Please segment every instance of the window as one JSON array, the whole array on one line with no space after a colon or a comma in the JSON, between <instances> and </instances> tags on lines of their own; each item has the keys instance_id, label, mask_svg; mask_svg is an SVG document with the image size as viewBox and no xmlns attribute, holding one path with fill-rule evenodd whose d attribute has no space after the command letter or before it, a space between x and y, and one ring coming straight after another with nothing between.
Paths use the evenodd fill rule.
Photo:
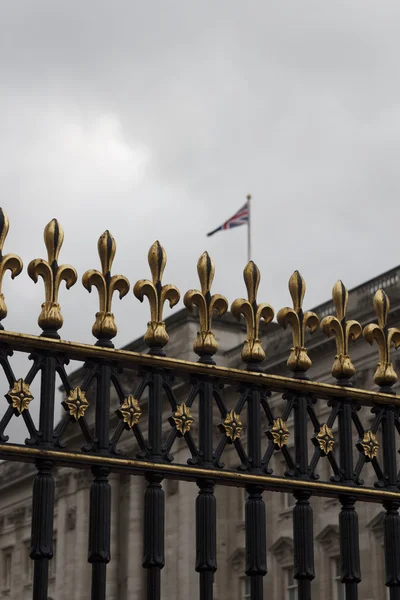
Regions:
<instances>
[{"instance_id":1,"label":"window","mask_svg":"<svg viewBox=\"0 0 400 600\"><path fill-rule=\"evenodd\" d=\"M12 549L8 548L3 550L2 559L2 584L4 590L10 590L11 586L11 579L12 557Z\"/></svg>"},{"instance_id":2,"label":"window","mask_svg":"<svg viewBox=\"0 0 400 600\"><path fill-rule=\"evenodd\" d=\"M240 595L241 600L250 600L251 596L250 585L250 579L249 577L245 577L241 579L241 597Z\"/></svg>"},{"instance_id":3,"label":"window","mask_svg":"<svg viewBox=\"0 0 400 600\"><path fill-rule=\"evenodd\" d=\"M32 582L33 574L33 561L30 557L29 555L30 547L30 543L31 542L27 541L24 544L24 574L26 582L26 583L30 583Z\"/></svg>"},{"instance_id":4,"label":"window","mask_svg":"<svg viewBox=\"0 0 400 600\"><path fill-rule=\"evenodd\" d=\"M332 596L333 600L345 600L345 586L340 580L341 575L340 562L340 557L336 557L331 559L332 571Z\"/></svg>"},{"instance_id":5,"label":"window","mask_svg":"<svg viewBox=\"0 0 400 600\"><path fill-rule=\"evenodd\" d=\"M56 565L57 551L57 544L56 539L53 539L53 557L49 562L49 579L51 578L55 578L56 574Z\"/></svg>"},{"instance_id":6,"label":"window","mask_svg":"<svg viewBox=\"0 0 400 600\"><path fill-rule=\"evenodd\" d=\"M285 509L292 508L295 504L296 501L292 493L285 493L287 492L283 493L283 501L284 507Z\"/></svg>"},{"instance_id":7,"label":"window","mask_svg":"<svg viewBox=\"0 0 400 600\"><path fill-rule=\"evenodd\" d=\"M298 584L296 579L294 579L294 571L293 567L285 568L285 591L286 595L285 596L285 600L298 600Z\"/></svg>"}]
</instances>

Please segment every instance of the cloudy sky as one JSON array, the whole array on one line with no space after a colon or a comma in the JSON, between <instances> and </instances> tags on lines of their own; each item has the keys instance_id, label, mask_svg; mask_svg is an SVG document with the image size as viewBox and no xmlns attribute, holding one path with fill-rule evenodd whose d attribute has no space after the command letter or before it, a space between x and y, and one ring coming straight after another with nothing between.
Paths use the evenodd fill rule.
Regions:
<instances>
[{"instance_id":1,"label":"cloudy sky","mask_svg":"<svg viewBox=\"0 0 400 600\"><path fill-rule=\"evenodd\" d=\"M399 223L400 209L400 103L399 50L400 3L392 1L340 0L330 3L311 0L276 2L226 0L195 2L155 0L151 2L111 1L2 0L0 14L0 202L12 223L5 250L18 253L26 266L31 259L45 256L42 233L47 221L57 216L66 233L60 261L75 265L80 276L86 269L98 266L97 238L108 227L118 243L114 269L132 281L148 276L147 250L159 238L169 254L164 282L177 284L182 292L197 285L196 264L199 255L207 248L217 264L214 291L224 293L230 301L244 293L242 270L246 262L246 226L208 238L204 235L232 215L244 203L247 192L252 194L253 258L263 272L259 299L270 302L276 310L288 303L287 280L294 269L300 269L308 284L307 306L328 300L333 284L340 276L350 288L400 263ZM35 334L43 293L41 281L35 286L25 273L12 283L7 274L3 288L9 308L6 328ZM80 284L60 295L65 321L62 337L90 342L93 317L98 305L95 291L90 297ZM114 305L119 331L118 346L142 334L149 310L129 294L120 304L116 297Z\"/></svg>"}]
</instances>

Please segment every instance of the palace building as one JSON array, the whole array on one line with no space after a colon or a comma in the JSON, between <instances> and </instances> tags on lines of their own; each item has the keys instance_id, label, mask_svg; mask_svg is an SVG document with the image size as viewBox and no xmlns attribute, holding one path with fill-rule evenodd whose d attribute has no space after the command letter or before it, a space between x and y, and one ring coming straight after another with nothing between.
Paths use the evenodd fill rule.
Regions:
<instances>
[{"instance_id":1,"label":"palace building","mask_svg":"<svg viewBox=\"0 0 400 600\"><path fill-rule=\"evenodd\" d=\"M89 495L92 473L60 466L56 471L56 498L54 522L54 557L51 562L49 600L90 600L91 568L87 561L88 546ZM4 461L0 467L0 598L27 600L32 597L32 562L29 557L32 481L36 471L33 465ZM145 484L144 477L115 473L110 476L112 498L111 561L107 569L107 600L142 600L145 596L145 572L142 568L143 510ZM198 490L194 483L168 479L163 482L166 505L165 536L165 566L162 572L162 600L188 600L197 588L198 575L195 571L195 500ZM249 600L250 591L245 574L244 504L246 495L243 488L216 486L217 514L217 569L214 580L215 600ZM293 578L293 532L291 515L294 502L292 494L266 491L264 495L267 513L267 552L268 574L264 577L265 597L271 600L297 600L296 582ZM341 505L337 499L312 496L311 501L314 512L314 528L316 577L312 583L312 597L327 600L345 600L344 587L340 581L338 516ZM384 510L379 504L362 502L355 504L359 517L362 582L359 586L359 597L365 600L385 600L389 597L384 582L383 525ZM372 300L376 291L382 287L391 299L390 324L400 326L400 266L349 291L348 315L363 326L376 319ZM219 344L218 363L226 367L242 368L241 357L245 328L230 314L214 319L213 328ZM193 345L198 327L197 319L185 309L176 312L165 321L170 339L167 348L168 356L196 361ZM262 331L262 343L267 352L264 368L269 373L291 376L286 363L292 335L274 322ZM313 363L308 376L321 382L332 382L332 358L335 354L335 340L327 337L320 330L307 338L308 353ZM373 377L377 361L377 350L363 341L358 341L350 348L356 371L353 384L366 389L375 389ZM124 455L136 458L139 448L132 431L125 431L117 448ZM315 466L315 477L328 482L334 475L330 461L323 455ZM191 454L183 437L174 441L174 461L185 464ZM236 469L241 462L232 443L225 446L221 459L229 468ZM288 466L283 453L276 449L269 464L274 473L283 475ZM85 443L79 426L69 430L68 447L79 449ZM320 318L336 313L331 300L313 309ZM121 378L126 393L133 394L136 386L133 375L124 372ZM118 424L119 397L113 392L111 431ZM362 471L363 480L372 486L376 476L369 462ZM360 407L365 428L375 417L369 407ZM270 406L278 415L284 402L281 396L270 397ZM136 352L148 351L141 338L125 347ZM182 403L185 390L178 379L173 386L175 397ZM331 410L326 404L320 404L317 415L322 424ZM293 424L288 417L286 445L289 450L293 441ZM165 398L165 435L167 439L171 409ZM71 386L80 385L83 369L70 375ZM218 444L220 414L215 406L215 437ZM141 419L146 419L146 395L140 399ZM246 418L244 414L241 440L246 446ZM93 423L94 411L91 406L85 414L89 424ZM196 435L196 407L192 406L193 435ZM393 363L399 372L400 361L393 352ZM356 447L357 435L354 431L354 448L355 464L358 454ZM313 452L311 423L310 419L310 458ZM229 388L225 392L224 403L229 406Z\"/></svg>"}]
</instances>

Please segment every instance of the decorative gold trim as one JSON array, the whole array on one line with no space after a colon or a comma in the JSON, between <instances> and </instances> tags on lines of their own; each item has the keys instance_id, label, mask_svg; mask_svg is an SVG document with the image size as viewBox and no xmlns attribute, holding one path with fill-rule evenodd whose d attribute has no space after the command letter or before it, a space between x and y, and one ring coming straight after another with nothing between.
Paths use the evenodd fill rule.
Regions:
<instances>
[{"instance_id":1,"label":"decorative gold trim","mask_svg":"<svg viewBox=\"0 0 400 600\"><path fill-rule=\"evenodd\" d=\"M227 414L223 422L223 426L225 429L226 437L228 437L232 442L240 438L241 432L243 428L242 421L241 423L240 417L234 410L230 410Z\"/></svg>"},{"instance_id":2,"label":"decorative gold trim","mask_svg":"<svg viewBox=\"0 0 400 600\"><path fill-rule=\"evenodd\" d=\"M120 407L116 412L119 417L126 425L128 429L132 429L137 424L142 413L142 410L140 409L139 402L133 395L128 395Z\"/></svg>"},{"instance_id":3,"label":"decorative gold trim","mask_svg":"<svg viewBox=\"0 0 400 600\"><path fill-rule=\"evenodd\" d=\"M21 258L14 254L9 254L3 255L4 244L9 230L9 221L7 215L1 207L0 210L0 322L7 316L7 307L5 301L4 295L2 292L2 285L4 276L6 271L9 270L11 274L11 278L13 279L21 273L23 266Z\"/></svg>"},{"instance_id":4,"label":"decorative gold trim","mask_svg":"<svg viewBox=\"0 0 400 600\"><path fill-rule=\"evenodd\" d=\"M354 320L347 320L346 316L348 300L348 292L342 281L338 280L332 290L332 296L336 309L336 316L328 316L323 319L321 323L321 329L329 338L332 332L335 336L337 352L332 369L332 375L337 379L349 379L355 374L356 370L349 356L349 339L355 341L360 337L362 330L361 324Z\"/></svg>"},{"instance_id":5,"label":"decorative gold trim","mask_svg":"<svg viewBox=\"0 0 400 600\"><path fill-rule=\"evenodd\" d=\"M42 310L39 316L38 321L39 326L45 331L50 331L55 332L63 326L63 319L58 298L59 288L62 281L66 281L66 288L69 289L77 282L77 272L71 265L58 265L58 259L64 238L64 233L62 227L56 219L52 219L45 228L44 233L44 239L47 250L48 260L40 259L36 259L31 261L28 266L28 273L31 278L36 284L40 275L43 279L45 290L45 301L42 305Z\"/></svg>"},{"instance_id":6,"label":"decorative gold trim","mask_svg":"<svg viewBox=\"0 0 400 600\"><path fill-rule=\"evenodd\" d=\"M259 338L259 331L262 318L266 324L270 323L274 316L274 310L269 304L265 303L257 305L257 296L260 280L260 272L256 264L251 260L245 267L243 274L248 296L247 300L242 298L236 299L231 306L231 311L234 317L239 321L242 315L245 319L247 330L247 337L241 354L242 360L246 363L260 363L267 357Z\"/></svg>"},{"instance_id":7,"label":"decorative gold trim","mask_svg":"<svg viewBox=\"0 0 400 600\"><path fill-rule=\"evenodd\" d=\"M290 432L285 421L280 417L274 420L273 425L267 432L268 437L274 442L276 447L280 449L284 446L287 445L287 441L290 434Z\"/></svg>"},{"instance_id":8,"label":"decorative gold trim","mask_svg":"<svg viewBox=\"0 0 400 600\"><path fill-rule=\"evenodd\" d=\"M312 362L308 355L305 345L305 336L306 328L309 328L311 333L315 332L319 326L319 319L316 314L310 311L303 313L302 306L306 290L306 285L304 280L300 273L296 270L289 279L289 290L293 303L293 308L287 307L280 310L277 315L277 319L280 325L285 329L289 324L292 328L293 344L287 364L290 369L296 373L302 373L307 371L311 367Z\"/></svg>"},{"instance_id":9,"label":"decorative gold trim","mask_svg":"<svg viewBox=\"0 0 400 600\"><path fill-rule=\"evenodd\" d=\"M169 339L163 319L163 306L168 299L171 309L179 302L180 296L179 290L174 285L162 285L162 277L167 261L166 252L158 240L151 247L148 254L148 262L152 276L152 281L146 280L138 280L134 286L133 293L142 303L145 296L148 298L151 316L144 339L147 344L150 348L163 348Z\"/></svg>"},{"instance_id":10,"label":"decorative gold trim","mask_svg":"<svg viewBox=\"0 0 400 600\"><path fill-rule=\"evenodd\" d=\"M82 278L82 284L90 293L93 285L96 287L99 295L99 312L96 313L96 320L92 328L92 333L97 339L106 340L111 340L117 333L117 328L112 310L112 300L114 292L118 291L121 300L128 293L130 286L128 279L122 275L117 275L111 276L111 270L116 251L116 245L115 240L107 229L98 240L98 252L100 259L102 268L102 272L95 270L89 270L85 272Z\"/></svg>"},{"instance_id":11,"label":"decorative gold trim","mask_svg":"<svg viewBox=\"0 0 400 600\"><path fill-rule=\"evenodd\" d=\"M147 354L98 346L5 331L0 331L0 343L7 345L15 351L31 352L47 350L57 353L65 354L72 360L84 361L91 357L94 361L103 360L117 362L122 366L128 369L135 369L139 366L162 369L174 369L182 373L189 373L195 375L204 375L225 381L229 380L241 383L252 383L256 385L264 386L275 392L295 391L312 394L321 399L342 398L350 398L364 405L371 406L376 404L400 406L400 398L387 393L301 379L244 370Z\"/></svg>"},{"instance_id":12,"label":"decorative gold trim","mask_svg":"<svg viewBox=\"0 0 400 600\"><path fill-rule=\"evenodd\" d=\"M6 397L14 409L20 414L29 408L29 403L33 400L33 396L30 390L29 384L25 383L23 379L21 378L14 382L13 387L7 392Z\"/></svg>"},{"instance_id":13,"label":"decorative gold trim","mask_svg":"<svg viewBox=\"0 0 400 600\"><path fill-rule=\"evenodd\" d=\"M211 295L211 288L215 272L215 265L208 252L204 252L200 257L197 264L197 270L201 286L201 291L192 289L186 292L184 299L184 303L187 309L192 312L195 306L199 309L200 327L194 346L194 352L201 357L214 355L218 349L218 344L212 331L212 321L214 310L221 317L228 309L228 301L224 296L217 294Z\"/></svg>"},{"instance_id":14,"label":"decorative gold trim","mask_svg":"<svg viewBox=\"0 0 400 600\"><path fill-rule=\"evenodd\" d=\"M370 324L365 327L363 333L365 339L372 345L374 341L378 344L379 360L374 376L375 383L380 386L391 386L396 382L398 378L391 362L391 345L393 344L397 350L400 345L400 329L396 328L387 328L387 320L390 308L390 302L388 297L384 291L381 289L376 292L373 302L375 311L378 318L378 324Z\"/></svg>"},{"instance_id":15,"label":"decorative gold trim","mask_svg":"<svg viewBox=\"0 0 400 600\"><path fill-rule=\"evenodd\" d=\"M362 448L365 455L371 460L376 457L379 449L379 444L376 436L371 430L367 430L364 434L363 439L358 443Z\"/></svg>"},{"instance_id":16,"label":"decorative gold trim","mask_svg":"<svg viewBox=\"0 0 400 600\"><path fill-rule=\"evenodd\" d=\"M320 448L325 455L329 454L333 449L335 443L335 439L331 428L327 424L323 424L320 429L317 435L315 436L318 442Z\"/></svg>"},{"instance_id":17,"label":"decorative gold trim","mask_svg":"<svg viewBox=\"0 0 400 600\"><path fill-rule=\"evenodd\" d=\"M178 404L174 413L173 418L176 426L176 430L183 435L190 431L191 425L193 424L194 420L190 411L190 410L184 402L179 405Z\"/></svg>"},{"instance_id":18,"label":"decorative gold trim","mask_svg":"<svg viewBox=\"0 0 400 600\"><path fill-rule=\"evenodd\" d=\"M288 491L299 488L311 490L315 495L335 497L339 494L350 494L360 498L369 498L373 501L380 502L385 499L400 500L400 493L386 490L344 485L265 475L257 475L244 472L204 468L193 466L165 463L155 463L148 461L97 455L86 453L77 453L65 451L47 450L6 443L8 444L0 444L0 457L24 458L30 462L38 458L45 458L54 460L59 464L67 464L75 468L82 468L82 465L103 465L116 469L126 469L131 472L144 473L148 471L160 472L166 476L183 478L189 480L196 480L199 476L209 478L211 473L213 479L224 482L228 485L243 487L249 484L258 484L274 491Z\"/></svg>"},{"instance_id":19,"label":"decorative gold trim","mask_svg":"<svg viewBox=\"0 0 400 600\"><path fill-rule=\"evenodd\" d=\"M64 407L75 420L77 421L84 416L85 412L89 406L89 403L86 397L85 392L81 390L79 386L70 391L69 395L62 403Z\"/></svg>"}]
</instances>

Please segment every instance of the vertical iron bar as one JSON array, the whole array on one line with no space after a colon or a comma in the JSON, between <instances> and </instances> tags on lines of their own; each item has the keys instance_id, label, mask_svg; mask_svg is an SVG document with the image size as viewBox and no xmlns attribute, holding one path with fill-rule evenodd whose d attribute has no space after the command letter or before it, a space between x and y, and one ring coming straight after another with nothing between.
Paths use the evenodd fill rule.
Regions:
<instances>
[{"instance_id":1,"label":"vertical iron bar","mask_svg":"<svg viewBox=\"0 0 400 600\"><path fill-rule=\"evenodd\" d=\"M213 583L214 573L217 567L216 552L216 500L214 494L214 481L211 479L198 480L197 484L200 490L196 500L196 570L200 575L200 600L212 600L213 596Z\"/></svg>"},{"instance_id":2,"label":"vertical iron bar","mask_svg":"<svg viewBox=\"0 0 400 600\"><path fill-rule=\"evenodd\" d=\"M164 553L164 527L165 503L164 492L161 486L162 476L156 473L149 473L146 477L148 484L145 494L144 535L144 548L143 567L147 569L147 600L160 600L161 590L161 570L164 566L165 562Z\"/></svg>"},{"instance_id":3,"label":"vertical iron bar","mask_svg":"<svg viewBox=\"0 0 400 600\"><path fill-rule=\"evenodd\" d=\"M216 550L216 500L214 494L214 481L210 479L198 479L199 494L196 499L196 562L195 569L199 574L200 600L213 600L213 587L214 573L217 569ZM199 389L199 461L203 467L212 469L213 465L213 383L202 378Z\"/></svg>"},{"instance_id":4,"label":"vertical iron bar","mask_svg":"<svg viewBox=\"0 0 400 600\"><path fill-rule=\"evenodd\" d=\"M250 584L251 600L263 600L263 579L267 572L266 547L266 514L265 505L262 495L264 487L257 485L249 485L245 487L248 494L245 509L246 566L246 575L250 577ZM261 395L258 388L251 388L247 397L248 417L248 457L252 472L260 474L261 468L261 417L260 413L261 401Z\"/></svg>"},{"instance_id":5,"label":"vertical iron bar","mask_svg":"<svg viewBox=\"0 0 400 600\"><path fill-rule=\"evenodd\" d=\"M345 585L346 595L346 600L358 600L358 584L361 580L360 565L359 539L358 516L354 508L356 499L352 496L343 495L339 497L341 504L341 511L339 517L340 545L341 567L341 581ZM350 399L344 399L341 403L339 411L339 422L340 444L339 452L340 456L340 469L344 484L350 484L354 483L353 443L352 434L352 403Z\"/></svg>"},{"instance_id":6,"label":"vertical iron bar","mask_svg":"<svg viewBox=\"0 0 400 600\"><path fill-rule=\"evenodd\" d=\"M164 535L165 503L164 492L161 486L163 478L161 474L149 473L146 477L148 484L145 494L144 511L144 547L143 566L147 571L147 600L160 600L161 588L161 570L165 565L164 550ZM162 405L163 375L159 370L152 371L149 385L148 422L149 459L154 462L162 462Z\"/></svg>"},{"instance_id":7,"label":"vertical iron bar","mask_svg":"<svg viewBox=\"0 0 400 600\"><path fill-rule=\"evenodd\" d=\"M359 537L358 516L354 507L356 498L350 495L340 496L340 501L342 506L339 518L340 542L341 568L341 581L345 584L346 596L346 600L357 600L358 596L358 584L361 580L360 566Z\"/></svg>"},{"instance_id":8,"label":"vertical iron bar","mask_svg":"<svg viewBox=\"0 0 400 600\"><path fill-rule=\"evenodd\" d=\"M293 493L296 501L293 511L294 568L294 576L298 581L298 600L311 600L311 581L315 578L314 565L313 517L313 511L309 501L311 494L306 489ZM296 395L294 406L295 450L296 465L300 478L308 479L308 446L307 423L307 411L308 397L303 395Z\"/></svg>"},{"instance_id":9,"label":"vertical iron bar","mask_svg":"<svg viewBox=\"0 0 400 600\"><path fill-rule=\"evenodd\" d=\"M53 556L53 527L55 482L52 474L53 462L49 460L38 459L36 463L37 471L33 484L30 556L34 561L33 591L32 600L48 600L48 573L49 567L48 562ZM41 438L41 448L50 448L52 444L52 438L54 422L55 385L56 373L56 360L54 356L48 354L43 360L41 371L40 411L39 422Z\"/></svg>"},{"instance_id":10,"label":"vertical iron bar","mask_svg":"<svg viewBox=\"0 0 400 600\"><path fill-rule=\"evenodd\" d=\"M102 466L93 466L92 471L94 479L91 485L90 496L89 543L88 561L92 564L92 583L91 596L92 600L106 600L106 566L110 559L111 495L111 489L108 482L109 468ZM107 453L109 448L110 389L111 379L111 368L108 363L99 364L97 376L96 419L95 423L97 452L102 453Z\"/></svg>"},{"instance_id":11,"label":"vertical iron bar","mask_svg":"<svg viewBox=\"0 0 400 600\"><path fill-rule=\"evenodd\" d=\"M385 560L386 579L385 584L390 588L390 600L400 600L400 517L398 511L400 506L400 502L396 501L388 501L383 503L386 513L384 519L384 538ZM382 436L383 454L384 472L387 488L393 491L398 491L397 482L396 449L395 426L395 407L391 406L385 406L382 421Z\"/></svg>"}]
</instances>

